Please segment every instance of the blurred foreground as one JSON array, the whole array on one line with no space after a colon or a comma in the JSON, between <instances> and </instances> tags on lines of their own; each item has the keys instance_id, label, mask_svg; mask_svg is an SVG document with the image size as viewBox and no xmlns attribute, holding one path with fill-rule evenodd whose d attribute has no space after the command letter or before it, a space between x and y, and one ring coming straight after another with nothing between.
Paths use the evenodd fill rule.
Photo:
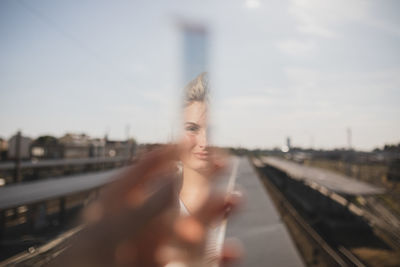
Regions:
<instances>
[{"instance_id":1,"label":"blurred foreground","mask_svg":"<svg viewBox=\"0 0 400 267\"><path fill-rule=\"evenodd\" d=\"M396 206L385 200L397 197L396 179L374 179L372 174L373 164L359 165L355 162L350 166L357 166L361 170L368 168L362 175L351 178L340 167L332 168L336 172L329 172L325 166L341 166L340 161L306 157L302 154L253 151L232 149L233 157L216 188L239 187L246 195L246 206L235 216L227 221L225 233L221 237L221 245L226 238L235 237L239 238L245 251L244 258L238 264L242 266L259 266L260 262L265 266L346 266L396 266L400 263L399 248L399 217L396 211ZM15 186L7 185L2 189L1 200L3 218L1 251L4 264L44 265L57 259L70 244L78 244L79 236L91 235L75 218L83 206L91 207L90 203L96 203L99 195L107 195L102 188L104 183L110 183L111 172L101 178L102 171L98 173L39 181L31 183L26 182ZM168 194L173 196L173 187L153 184L151 192L155 193L153 205L132 216L130 226L114 227L111 220L100 232L108 234L107 240L112 240L120 235L125 236L124 229L142 229L137 233L146 233L146 228L129 228L158 214L158 209L168 209L173 202L166 202ZM90 243L71 254L78 253L86 265L93 264L90 252L94 245ZM21 196L26 195L25 199L34 198L33 192L46 195L49 190L54 194L48 199L38 197L33 203L22 205ZM79 185L78 179L88 185L87 191L78 193L64 191L73 184ZM24 186L32 186L41 184L40 189L28 190L29 194L18 190ZM174 233L190 239L193 233L190 226L184 226L188 233ZM100 245L99 249L108 249L102 245L105 241L96 241L96 246ZM252 174L253 170L247 161L253 164L259 176ZM146 203L145 199L135 196L135 201ZM62 189L63 195L55 196L56 191ZM5 259L23 250L27 250L7 260ZM52 189L47 186L51 182L57 185ZM261 190L260 180L268 191ZM18 205L7 207L7 201ZM7 190L14 190L10 195L6 196ZM150 151L159 146L149 146ZM120 234L111 229L120 229ZM95 217L97 212L89 212ZM325 167L316 169L310 166ZM371 177L364 177L368 172ZM135 163L132 168L137 171ZM361 181L369 181L368 185ZM156 197L159 190L161 195Z\"/></svg>"}]
</instances>

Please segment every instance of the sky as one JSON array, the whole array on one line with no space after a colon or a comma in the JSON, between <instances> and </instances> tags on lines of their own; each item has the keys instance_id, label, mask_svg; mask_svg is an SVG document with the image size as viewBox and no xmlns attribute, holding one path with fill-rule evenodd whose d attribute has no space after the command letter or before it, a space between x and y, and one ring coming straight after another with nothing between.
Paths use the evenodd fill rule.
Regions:
<instances>
[{"instance_id":1,"label":"sky","mask_svg":"<svg viewBox=\"0 0 400 267\"><path fill-rule=\"evenodd\" d=\"M181 21L199 24L207 28L207 70L210 74L212 91L211 129L213 143L224 146L240 146L250 148L268 148L281 147L289 136L294 146L328 149L347 147L347 129L351 129L353 148L367 150L387 144L400 143L400 18L400 1L338 0L327 1L309 0L273 1L251 0L206 0L100 1L2 0L0 6L0 137L9 138L18 130L33 138L46 134L61 136L67 132L83 133L102 138L105 134L114 139L124 139L128 135L142 142L169 142L179 128L179 104L183 86L182 77L184 72Z\"/></svg>"}]
</instances>

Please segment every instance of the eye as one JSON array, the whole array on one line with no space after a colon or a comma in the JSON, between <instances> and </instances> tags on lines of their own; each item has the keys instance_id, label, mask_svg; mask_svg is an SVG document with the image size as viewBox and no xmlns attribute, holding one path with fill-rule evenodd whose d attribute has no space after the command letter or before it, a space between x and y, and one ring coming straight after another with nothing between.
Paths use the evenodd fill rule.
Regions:
<instances>
[{"instance_id":1,"label":"eye","mask_svg":"<svg viewBox=\"0 0 400 267\"><path fill-rule=\"evenodd\" d=\"M195 125L190 125L186 127L186 131L195 132L197 132L199 129L199 127Z\"/></svg>"}]
</instances>

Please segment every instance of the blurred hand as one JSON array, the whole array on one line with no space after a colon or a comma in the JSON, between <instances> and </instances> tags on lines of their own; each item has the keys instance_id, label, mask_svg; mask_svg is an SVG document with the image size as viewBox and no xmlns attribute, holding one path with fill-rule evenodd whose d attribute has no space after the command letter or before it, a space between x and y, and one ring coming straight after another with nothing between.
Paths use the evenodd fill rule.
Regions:
<instances>
[{"instance_id":1,"label":"blurred hand","mask_svg":"<svg viewBox=\"0 0 400 267\"><path fill-rule=\"evenodd\" d=\"M68 249L49 264L53 266L177 266L203 266L204 252L207 230L211 224L215 223L228 215L240 202L240 197L236 195L225 196L220 194L213 193L197 212L190 216L183 217L179 215L178 194L179 177L177 177L176 164L180 151L178 146L169 146L149 153L132 166L105 188L98 201L86 208L83 215L86 226L71 242ZM240 250L236 244L227 244L222 250L220 258L215 260L223 264L227 264L237 259L240 255ZM224 167L221 158L215 158L212 169L209 175L213 176Z\"/></svg>"}]
</instances>

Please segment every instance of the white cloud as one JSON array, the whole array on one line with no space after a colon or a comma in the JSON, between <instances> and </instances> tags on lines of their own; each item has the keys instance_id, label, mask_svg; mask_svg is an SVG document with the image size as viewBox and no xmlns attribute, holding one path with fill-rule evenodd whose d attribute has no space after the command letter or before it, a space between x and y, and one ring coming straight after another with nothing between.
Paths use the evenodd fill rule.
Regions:
<instances>
[{"instance_id":1,"label":"white cloud","mask_svg":"<svg viewBox=\"0 0 400 267\"><path fill-rule=\"evenodd\" d=\"M241 95L243 96L234 97L226 99L222 104L223 106L238 107L253 107L258 106L271 105L274 101L271 97L263 95Z\"/></svg>"},{"instance_id":2,"label":"white cloud","mask_svg":"<svg viewBox=\"0 0 400 267\"><path fill-rule=\"evenodd\" d=\"M252 9L254 8L258 8L260 5L260 1L258 0L246 0L245 2L245 6L248 8Z\"/></svg>"},{"instance_id":3,"label":"white cloud","mask_svg":"<svg viewBox=\"0 0 400 267\"><path fill-rule=\"evenodd\" d=\"M278 49L282 52L290 56L300 57L305 56L309 56L317 47L315 42L311 40L301 41L302 40L297 40L291 39L293 40L289 40L278 42L277 45Z\"/></svg>"},{"instance_id":4,"label":"white cloud","mask_svg":"<svg viewBox=\"0 0 400 267\"><path fill-rule=\"evenodd\" d=\"M283 69L289 82L289 88L291 92L295 92L308 99L313 99L313 97L319 101L329 101L333 103L340 100L340 103L352 103L353 107L364 103L382 105L382 101L390 100L388 96L396 97L400 97L400 68L395 68L385 69L377 71L352 71L344 72L334 71L330 72L311 68L290 67Z\"/></svg>"},{"instance_id":5,"label":"white cloud","mask_svg":"<svg viewBox=\"0 0 400 267\"><path fill-rule=\"evenodd\" d=\"M368 25L383 31L396 36L400 36L400 30L399 25L395 25L390 23L386 21L380 20L375 18L366 22L367 24Z\"/></svg>"},{"instance_id":6,"label":"white cloud","mask_svg":"<svg viewBox=\"0 0 400 267\"><path fill-rule=\"evenodd\" d=\"M170 97L166 95L159 91L143 91L145 92L141 92L142 96L151 101L157 104L168 105L172 102L172 97Z\"/></svg>"},{"instance_id":7,"label":"white cloud","mask_svg":"<svg viewBox=\"0 0 400 267\"><path fill-rule=\"evenodd\" d=\"M303 33L326 38L335 38L339 36L339 33L335 31L335 26L350 20L361 20L366 18L369 6L367 2L363 0L337 0L331 1L309 0L293 0L288 11L294 16L298 23L297 30Z\"/></svg>"}]
</instances>

